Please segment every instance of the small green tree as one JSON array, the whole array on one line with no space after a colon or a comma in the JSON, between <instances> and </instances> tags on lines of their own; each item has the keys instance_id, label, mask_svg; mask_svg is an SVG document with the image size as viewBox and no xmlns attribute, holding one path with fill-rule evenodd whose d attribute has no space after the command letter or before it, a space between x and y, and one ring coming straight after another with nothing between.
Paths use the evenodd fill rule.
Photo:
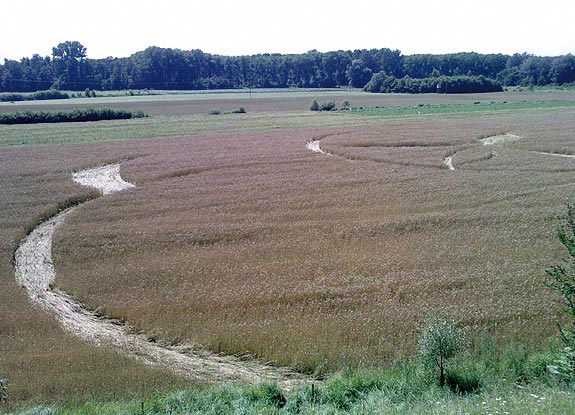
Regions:
<instances>
[{"instance_id":1,"label":"small green tree","mask_svg":"<svg viewBox=\"0 0 575 415\"><path fill-rule=\"evenodd\" d=\"M566 250L568 255L561 264L555 265L545 271L550 279L545 284L550 288L558 292L562 295L564 304L566 311L570 318L569 328L562 327L559 323L557 323L564 347L563 352L556 362L556 365L549 367L551 371L569 380L575 380L575 205L568 202L566 204L567 212L559 218L564 221L557 231L557 237Z\"/></svg>"},{"instance_id":2,"label":"small green tree","mask_svg":"<svg viewBox=\"0 0 575 415\"><path fill-rule=\"evenodd\" d=\"M313 111L318 111L320 110L320 106L317 100L315 99L311 102L310 106L310 110Z\"/></svg>"},{"instance_id":3,"label":"small green tree","mask_svg":"<svg viewBox=\"0 0 575 415\"><path fill-rule=\"evenodd\" d=\"M439 368L439 384L442 388L445 384L445 371L447 360L452 358L465 349L465 340L463 330L457 327L455 321L442 315L435 315L429 317L422 323L418 340L418 347L420 356L426 361L434 363Z\"/></svg>"}]
</instances>

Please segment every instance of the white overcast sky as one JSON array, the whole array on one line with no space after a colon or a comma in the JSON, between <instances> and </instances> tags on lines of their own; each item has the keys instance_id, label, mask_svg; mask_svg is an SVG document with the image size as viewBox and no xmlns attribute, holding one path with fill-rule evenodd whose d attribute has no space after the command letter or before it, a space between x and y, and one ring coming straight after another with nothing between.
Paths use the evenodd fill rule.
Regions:
<instances>
[{"instance_id":1,"label":"white overcast sky","mask_svg":"<svg viewBox=\"0 0 575 415\"><path fill-rule=\"evenodd\" d=\"M208 53L228 55L242 55L262 53L302 53L314 49L322 51L382 48L399 49L403 54L468 52L513 54L526 52L547 57L575 52L575 0L518 1L514 0L404 0L400 1L334 0L292 0L284 1L262 0L165 0L161 1L103 0L10 0L0 2L0 63L6 58L19 60L37 53L43 56L51 55L52 47L66 40L76 40L86 46L89 58L124 57L153 45L186 50L200 49Z\"/></svg>"}]
</instances>

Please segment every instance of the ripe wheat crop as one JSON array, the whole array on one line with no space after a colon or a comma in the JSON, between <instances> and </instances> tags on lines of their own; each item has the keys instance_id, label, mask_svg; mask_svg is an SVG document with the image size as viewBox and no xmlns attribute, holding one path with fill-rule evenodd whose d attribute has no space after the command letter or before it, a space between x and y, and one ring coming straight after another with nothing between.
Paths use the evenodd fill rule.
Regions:
<instances>
[{"instance_id":1,"label":"ripe wheat crop","mask_svg":"<svg viewBox=\"0 0 575 415\"><path fill-rule=\"evenodd\" d=\"M575 190L573 161L535 155L530 148L564 146L573 117L566 112L557 124L557 115L488 117L325 130L299 130L199 137L143 145L138 151L150 154L123 164L124 177L140 185L137 190L86 204L56 236L55 252L59 286L92 307L173 342L192 341L219 352L245 354L310 371L335 370L351 365L373 366L413 350L417 322L430 311L446 308L465 324L492 331L501 339L539 340L551 334L559 306L551 293L541 294L542 269L558 254L554 239L554 219L565 197ZM524 138L498 149L497 157L485 157L479 138L493 130L514 131ZM321 146L331 157L308 152L304 143L322 136ZM456 171L448 171L443 164L444 154L453 154Z\"/></svg>"},{"instance_id":2,"label":"ripe wheat crop","mask_svg":"<svg viewBox=\"0 0 575 415\"><path fill-rule=\"evenodd\" d=\"M68 202L93 197L90 191L71 182L72 170L121 161L123 178L137 185L135 189L86 202L55 233L53 253L57 276L55 285L104 315L118 318L160 340L177 343L195 343L219 352L243 354L317 373L353 366L377 366L415 350L416 326L428 313L441 308L477 330L488 330L502 342L516 338L534 344L555 333L554 321L560 313L559 299L542 288L544 269L562 257L553 232L564 200L575 193L575 160L541 153L575 154L572 136L575 121L572 108L534 109L496 114L383 118L341 113L309 114L309 95L305 100L305 113L253 113L222 115L218 117L170 115L122 123L102 122L101 127L68 125L0 129L1 143L33 142L47 134L56 142L61 135L73 142L105 137L107 142L37 146L4 146L0 155L0 177L2 193L0 232L0 371L10 380L11 396L17 401L62 401L119 395L135 397L182 381L167 374L141 366L106 349L94 348L63 332L49 316L32 306L13 278L12 257L17 243L39 220ZM510 132L522 139L487 148L479 139ZM438 97L385 97L380 99L433 103ZM328 156L306 150L306 142L317 140ZM139 128L164 139L137 140ZM452 156L454 172L443 164L446 156ZM478 99L467 96L448 100Z\"/></svg>"}]
</instances>

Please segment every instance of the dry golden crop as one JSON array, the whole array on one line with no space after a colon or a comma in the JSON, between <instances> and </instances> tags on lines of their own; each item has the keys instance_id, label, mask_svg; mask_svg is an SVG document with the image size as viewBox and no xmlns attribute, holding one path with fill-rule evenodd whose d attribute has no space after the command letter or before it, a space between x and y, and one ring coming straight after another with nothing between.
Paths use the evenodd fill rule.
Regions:
<instances>
[{"instance_id":1,"label":"dry golden crop","mask_svg":"<svg viewBox=\"0 0 575 415\"><path fill-rule=\"evenodd\" d=\"M310 371L341 368L350 365L375 365L413 350L416 323L432 310L446 309L467 324L489 330L501 339L539 340L553 333L558 304L542 286L543 269L559 255L554 236L554 217L560 212L563 200L575 191L572 175L575 161L528 151L567 146L573 123L572 111L472 117L326 130L298 130L184 138L138 145L139 157L123 163L123 175L138 185L135 190L89 202L57 233L55 246L58 286L100 311L177 342L188 339L220 352L252 355L264 359ZM513 132L523 139L486 150L478 139L500 131ZM306 149L305 142L323 137L321 147L334 155L315 154ZM444 156L453 155L454 172L442 165Z\"/></svg>"},{"instance_id":2,"label":"dry golden crop","mask_svg":"<svg viewBox=\"0 0 575 415\"><path fill-rule=\"evenodd\" d=\"M70 181L71 170L122 161L122 176L138 186L134 189L89 201L71 215L55 235L54 246L57 286L98 311L171 341L192 341L216 351L249 355L306 370L322 372L352 365L374 366L414 350L416 323L433 310L444 309L466 324L492 332L501 341L516 339L535 343L555 333L553 322L560 310L557 298L542 287L544 269L562 256L553 231L564 200L573 196L575 160L535 152L575 154L572 136L575 119L572 108L496 112L492 113L379 119L356 115L336 114L338 127L297 129L298 114L291 114L294 128L255 132L242 130L239 123L229 133L146 140L129 140L80 144L4 147L0 153L1 202L0 207L0 372L10 379L10 394L15 401L83 400L92 396L135 395L182 381L165 373L141 366L106 349L93 348L61 330L49 315L33 307L15 282L11 262L15 246L29 229L68 201L89 196L88 190ZM522 139L490 147L481 145L480 138L511 132ZM328 156L307 151L306 142L319 139ZM436 101L438 97L410 97L408 102ZM443 164L447 156L452 156L453 172ZM453 102L475 97L448 97ZM184 105L168 109L180 114ZM296 105L309 104L307 96Z\"/></svg>"},{"instance_id":3,"label":"dry golden crop","mask_svg":"<svg viewBox=\"0 0 575 415\"><path fill-rule=\"evenodd\" d=\"M12 268L13 252L23 236L44 218L57 212L58 208L73 200L89 197L91 192L71 182L69 173L75 168L125 157L135 150L122 144L123 150L113 146L104 147L97 145L87 152L81 146L34 146L3 148L0 152L0 186L1 191L0 221L0 373L9 380L8 391L8 404L17 404L23 401L32 402L81 402L91 398L138 397L174 385L183 385L183 381L164 371L145 367L107 348L94 348L62 330L52 316L33 306L22 288L17 286Z\"/></svg>"}]
</instances>

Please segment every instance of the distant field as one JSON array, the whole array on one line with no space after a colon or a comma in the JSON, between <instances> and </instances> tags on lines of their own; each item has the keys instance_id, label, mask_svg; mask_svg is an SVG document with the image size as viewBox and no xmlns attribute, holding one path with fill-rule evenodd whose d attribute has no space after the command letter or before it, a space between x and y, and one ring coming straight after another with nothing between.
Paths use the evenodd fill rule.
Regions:
<instances>
[{"instance_id":1,"label":"distant field","mask_svg":"<svg viewBox=\"0 0 575 415\"><path fill-rule=\"evenodd\" d=\"M475 101L473 104L467 103L459 104L455 103L445 104L420 104L412 106L380 106L363 108L363 107L351 109L352 112L364 115L396 116L407 115L451 114L503 111L509 111L531 109L543 109L575 106L575 101L524 101L510 102L504 101L494 102L496 101L487 102Z\"/></svg>"},{"instance_id":2,"label":"distant field","mask_svg":"<svg viewBox=\"0 0 575 415\"><path fill-rule=\"evenodd\" d=\"M418 123L426 120L426 116L437 115L449 117L482 116L491 112L516 111L536 113L542 109L567 107L575 105L575 93L557 92L540 92L536 93L516 92L492 94L440 95L372 94L355 91L336 91L307 92L282 92L254 93L251 101L240 92L215 94L167 95L81 99L74 99L72 105L62 104L63 100L37 105L33 103L0 104L0 112L73 110L91 107L101 107L131 110L143 110L152 117L125 121L104 121L71 125L30 125L0 126L0 145L43 144L55 144L126 139L168 138L237 132L273 131L298 128L331 128L341 126L361 126L382 123ZM338 111L329 113L308 111L312 98L320 102L332 100L339 106L342 100L349 99L353 111ZM241 106L247 110L247 114L233 114L209 115L210 110L217 108L224 112L238 110Z\"/></svg>"},{"instance_id":3,"label":"distant field","mask_svg":"<svg viewBox=\"0 0 575 415\"><path fill-rule=\"evenodd\" d=\"M575 91L550 92L546 91L532 92L519 91L498 93L441 95L435 94L373 94L357 90L335 89L337 90L303 91L280 91L274 90L269 92L247 91L239 91L209 92L190 94L166 95L121 96L94 98L77 98L69 100L38 101L30 102L0 103L0 113L27 110L64 110L91 107L107 107L131 110L142 110L151 115L176 115L207 114L211 109L218 108L223 111L230 111L244 106L248 112L279 112L307 110L313 98L319 102L334 101L338 107L343 100L349 100L353 107L390 106L412 106L420 104L471 104L477 101L484 102L495 102L546 101L550 100L575 101Z\"/></svg>"},{"instance_id":4,"label":"distant field","mask_svg":"<svg viewBox=\"0 0 575 415\"><path fill-rule=\"evenodd\" d=\"M562 256L553 231L564 200L575 195L575 160L536 152L574 154L575 110L567 93L517 93L451 96L354 95L326 92L325 98L350 99L353 106L413 107L418 105L479 107L474 102L516 102L513 106L482 111L416 114L311 113L307 108L314 94L253 99L261 108L230 97L229 108L245 106L249 114L207 115L210 108L228 109L221 99L189 100L179 98L150 101L118 101L118 105L157 114L142 120L73 125L0 127L0 180L3 192L0 208L0 313L0 369L11 381L14 401L82 400L90 396L136 396L183 382L98 348L93 349L61 331L48 316L32 307L14 280L11 261L16 244L44 211L87 190L69 180L72 170L121 160L123 177L138 188L85 203L57 232L53 247L58 286L95 310L173 342L196 342L218 352L244 354L318 373L354 366L377 366L414 351L416 325L427 313L443 308L477 331L487 330L501 342L519 340L534 346L555 333L560 304L542 285L544 269ZM506 133L520 137L517 141L485 147L479 139ZM312 154L304 144L318 139L323 150L333 155ZM451 155L455 170L449 171L443 161Z\"/></svg>"}]
</instances>

